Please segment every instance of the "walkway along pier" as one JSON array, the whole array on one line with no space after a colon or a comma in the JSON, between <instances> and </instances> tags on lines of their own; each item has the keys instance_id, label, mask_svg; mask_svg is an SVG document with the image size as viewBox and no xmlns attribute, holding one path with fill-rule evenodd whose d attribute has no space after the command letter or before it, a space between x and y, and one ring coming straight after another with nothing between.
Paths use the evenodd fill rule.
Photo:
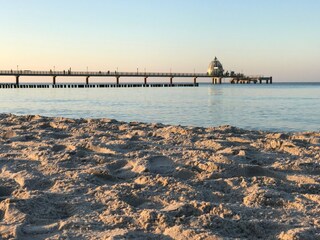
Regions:
<instances>
[{"instance_id":1,"label":"walkway along pier","mask_svg":"<svg viewBox=\"0 0 320 240\"><path fill-rule=\"evenodd\" d=\"M67 70L69 71L48 71L12 70L7 71L0 71L0 76L10 76L15 77L15 83L0 83L0 88L47 88L51 87L56 88L68 88L107 87L191 87L198 86L197 78L211 78L212 84L221 84L223 80L227 80L231 83L239 84L260 83L272 84L272 77L258 76L246 76L242 74L228 73L163 73L141 72L119 72L115 71L111 72L110 71L104 72L83 72ZM35 83L29 84L20 84L20 78L25 76L44 77L52 77L52 84L47 83L39 84ZM85 84L67 83L62 83L58 84L58 77L85 77ZM113 83L98 83L90 84L90 77L113 77L116 81ZM140 77L143 79L143 83L128 83L124 84L120 83L120 79L124 77ZM152 77L168 78L168 83L148 83L148 79ZM174 78L189 78L193 81L189 83L174 83Z\"/></svg>"}]
</instances>

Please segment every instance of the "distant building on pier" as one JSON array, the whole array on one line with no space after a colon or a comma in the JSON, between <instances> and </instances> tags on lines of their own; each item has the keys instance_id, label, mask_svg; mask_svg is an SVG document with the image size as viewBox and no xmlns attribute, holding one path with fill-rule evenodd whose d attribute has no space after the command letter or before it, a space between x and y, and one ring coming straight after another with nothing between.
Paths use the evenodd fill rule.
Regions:
<instances>
[{"instance_id":1,"label":"distant building on pier","mask_svg":"<svg viewBox=\"0 0 320 240\"><path fill-rule=\"evenodd\" d=\"M223 75L224 71L223 67L221 63L217 58L216 56L213 61L210 63L207 71L208 75L213 76L219 76Z\"/></svg>"}]
</instances>

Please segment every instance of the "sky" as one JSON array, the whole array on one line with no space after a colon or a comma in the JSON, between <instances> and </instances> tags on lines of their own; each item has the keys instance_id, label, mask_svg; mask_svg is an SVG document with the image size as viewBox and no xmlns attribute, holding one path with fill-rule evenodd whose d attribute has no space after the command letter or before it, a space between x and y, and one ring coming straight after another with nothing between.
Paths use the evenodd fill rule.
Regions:
<instances>
[{"instance_id":1,"label":"sky","mask_svg":"<svg viewBox=\"0 0 320 240\"><path fill-rule=\"evenodd\" d=\"M210 62L216 55L226 70L232 70L250 75L260 74L273 76L274 81L319 81L320 61L320 0L314 0L210 0L63 0L46 1L42 0L0 0L0 54L0 70L18 69L38 70L63 69L98 71L112 70L125 71L134 71L167 72L193 72L205 73Z\"/></svg>"}]
</instances>

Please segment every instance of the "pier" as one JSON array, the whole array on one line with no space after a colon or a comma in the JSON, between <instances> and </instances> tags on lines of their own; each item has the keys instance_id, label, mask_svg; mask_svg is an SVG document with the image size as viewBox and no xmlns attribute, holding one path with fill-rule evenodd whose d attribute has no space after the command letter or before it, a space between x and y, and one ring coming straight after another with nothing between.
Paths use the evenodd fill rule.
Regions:
<instances>
[{"instance_id":1,"label":"pier","mask_svg":"<svg viewBox=\"0 0 320 240\"><path fill-rule=\"evenodd\" d=\"M0 88L127 88L148 87L198 87L199 85L198 83L194 84L183 83L171 84L162 83L142 84L137 83L113 84L109 84L111 83L105 84L100 83L90 84L66 83L56 84L39 84L35 83L29 84L21 84L8 83L4 84L0 84Z\"/></svg>"},{"instance_id":2,"label":"pier","mask_svg":"<svg viewBox=\"0 0 320 240\"><path fill-rule=\"evenodd\" d=\"M264 83L268 84L272 84L272 77L258 76L246 76L242 74L228 73L211 74L209 73L166 73L144 72L126 72L108 71L88 72L90 71L83 72L67 70L69 71L42 71L20 70L8 70L6 71L0 71L0 76L9 76L14 77L16 83L2 83L0 80L0 88L97 88L120 87L196 87L200 84L196 81L201 78L211 79L211 84L220 84L223 82L228 82L232 84L251 84L249 83L260 84ZM52 82L40 84L35 83L23 84L20 82L21 78L26 76L43 77L52 77ZM83 77L84 79L83 84L71 83L59 83L59 77ZM111 83L109 82L99 83L90 83L90 77L108 78L112 78L115 80ZM141 77L141 82L137 83L121 83L121 78L137 77ZM153 77L169 79L167 83L149 83L148 80ZM190 78L190 83L175 83L173 80L177 78Z\"/></svg>"}]
</instances>

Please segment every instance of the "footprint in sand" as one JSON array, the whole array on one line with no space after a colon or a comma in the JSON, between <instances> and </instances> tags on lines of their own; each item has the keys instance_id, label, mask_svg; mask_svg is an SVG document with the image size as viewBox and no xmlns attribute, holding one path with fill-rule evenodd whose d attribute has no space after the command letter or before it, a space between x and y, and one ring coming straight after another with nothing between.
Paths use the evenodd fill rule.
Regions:
<instances>
[{"instance_id":1,"label":"footprint in sand","mask_svg":"<svg viewBox=\"0 0 320 240\"><path fill-rule=\"evenodd\" d=\"M241 167L238 171L238 173L242 173L243 176L250 177L262 176L275 178L279 179L283 179L284 177L280 174L282 173L278 173L267 168L255 165L250 165L252 166L241 166Z\"/></svg>"},{"instance_id":2,"label":"footprint in sand","mask_svg":"<svg viewBox=\"0 0 320 240\"><path fill-rule=\"evenodd\" d=\"M148 199L140 197L134 194L129 194L125 195L119 196L120 200L124 201L126 203L131 206L135 208L144 209L160 209L164 206L162 204L158 202L152 201Z\"/></svg>"},{"instance_id":3,"label":"footprint in sand","mask_svg":"<svg viewBox=\"0 0 320 240\"><path fill-rule=\"evenodd\" d=\"M14 190L8 187L0 186L0 202L4 200L5 200L5 199L10 197L13 191Z\"/></svg>"},{"instance_id":4,"label":"footprint in sand","mask_svg":"<svg viewBox=\"0 0 320 240\"><path fill-rule=\"evenodd\" d=\"M58 231L59 225L58 223L51 223L53 224L43 225L27 225L23 226L21 232L25 235L39 235L48 234L53 232Z\"/></svg>"},{"instance_id":5,"label":"footprint in sand","mask_svg":"<svg viewBox=\"0 0 320 240\"><path fill-rule=\"evenodd\" d=\"M19 188L19 185L13 180L9 179L5 179L1 178L0 181L0 202L8 198L10 198L12 194L15 189Z\"/></svg>"},{"instance_id":6,"label":"footprint in sand","mask_svg":"<svg viewBox=\"0 0 320 240\"><path fill-rule=\"evenodd\" d=\"M102 185L106 184L110 185L115 184L119 181L119 179L111 174L110 172L106 171L104 171L94 170L90 172L91 176L92 176L91 181L96 184L98 185Z\"/></svg>"},{"instance_id":7,"label":"footprint in sand","mask_svg":"<svg viewBox=\"0 0 320 240\"><path fill-rule=\"evenodd\" d=\"M165 156L152 156L147 159L149 164L149 170L151 173L162 174L172 173L174 170L174 164L172 160Z\"/></svg>"},{"instance_id":8,"label":"footprint in sand","mask_svg":"<svg viewBox=\"0 0 320 240\"><path fill-rule=\"evenodd\" d=\"M107 165L107 168L111 171L116 171L122 168L128 164L129 163L125 160L115 160L111 162L110 161Z\"/></svg>"},{"instance_id":9,"label":"footprint in sand","mask_svg":"<svg viewBox=\"0 0 320 240\"><path fill-rule=\"evenodd\" d=\"M20 173L15 174L14 179L16 183L20 185L21 188L24 188L30 190L35 190L42 191L46 190L52 186L53 185L53 181L45 177L41 172L37 172L35 171L31 174L25 171L18 172Z\"/></svg>"},{"instance_id":10,"label":"footprint in sand","mask_svg":"<svg viewBox=\"0 0 320 240\"><path fill-rule=\"evenodd\" d=\"M107 165L107 167L110 171L112 176L116 177L118 179L123 179L121 180L127 179L131 179L136 176L136 173L132 171L132 164L129 162L125 160L117 160Z\"/></svg>"},{"instance_id":11,"label":"footprint in sand","mask_svg":"<svg viewBox=\"0 0 320 240\"><path fill-rule=\"evenodd\" d=\"M64 151L67 147L64 145L57 144L53 146L52 149L53 152L59 152Z\"/></svg>"},{"instance_id":12,"label":"footprint in sand","mask_svg":"<svg viewBox=\"0 0 320 240\"><path fill-rule=\"evenodd\" d=\"M16 203L15 207L21 212L25 214L32 223L41 225L42 224L51 223L56 221L66 219L73 215L74 206L68 203L65 199L61 200L61 195L57 194L45 194L40 197L36 197L22 200Z\"/></svg>"},{"instance_id":13,"label":"footprint in sand","mask_svg":"<svg viewBox=\"0 0 320 240\"><path fill-rule=\"evenodd\" d=\"M133 207L138 207L146 202L148 200L139 197L132 194L128 194L130 195L126 195L120 196L120 199L128 204Z\"/></svg>"}]
</instances>

